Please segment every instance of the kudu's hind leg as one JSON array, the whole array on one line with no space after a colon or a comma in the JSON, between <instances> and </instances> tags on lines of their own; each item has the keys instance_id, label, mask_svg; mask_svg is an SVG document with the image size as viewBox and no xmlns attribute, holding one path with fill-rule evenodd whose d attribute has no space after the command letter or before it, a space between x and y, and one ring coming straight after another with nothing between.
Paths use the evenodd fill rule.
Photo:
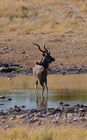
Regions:
<instances>
[{"instance_id":1,"label":"kudu's hind leg","mask_svg":"<svg viewBox=\"0 0 87 140\"><path fill-rule=\"evenodd\" d=\"M38 98L36 94L37 89L38 85L38 80L36 80L35 91L35 96L36 104L38 104Z\"/></svg>"},{"instance_id":2,"label":"kudu's hind leg","mask_svg":"<svg viewBox=\"0 0 87 140\"><path fill-rule=\"evenodd\" d=\"M37 90L38 84L38 80L36 80L35 91L35 95Z\"/></svg>"},{"instance_id":3,"label":"kudu's hind leg","mask_svg":"<svg viewBox=\"0 0 87 140\"><path fill-rule=\"evenodd\" d=\"M48 91L47 80L45 81L45 85L47 93L46 100L48 99Z\"/></svg>"},{"instance_id":4,"label":"kudu's hind leg","mask_svg":"<svg viewBox=\"0 0 87 140\"><path fill-rule=\"evenodd\" d=\"M44 92L45 87L44 84L44 83L40 83L42 87L42 96Z\"/></svg>"}]
</instances>

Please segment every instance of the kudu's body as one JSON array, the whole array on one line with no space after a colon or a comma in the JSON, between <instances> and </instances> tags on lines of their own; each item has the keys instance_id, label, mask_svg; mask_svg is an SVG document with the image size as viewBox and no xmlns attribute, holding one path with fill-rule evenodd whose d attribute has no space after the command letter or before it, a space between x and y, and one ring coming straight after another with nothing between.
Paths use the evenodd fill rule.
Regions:
<instances>
[{"instance_id":1,"label":"kudu's body","mask_svg":"<svg viewBox=\"0 0 87 140\"><path fill-rule=\"evenodd\" d=\"M38 46L39 50L42 52L43 56L41 61L36 63L34 68L33 69L33 76L34 74L36 78L36 82L35 93L36 94L37 87L38 85L38 80L40 84L41 85L43 90L42 91L42 95L43 95L45 87L46 87L47 92L47 96L48 98L48 93L47 78L47 71L50 63L51 63L56 60L51 56L49 51L45 48L45 43L44 46L44 50L42 50L38 44L34 43L33 44L37 46Z\"/></svg>"}]
</instances>

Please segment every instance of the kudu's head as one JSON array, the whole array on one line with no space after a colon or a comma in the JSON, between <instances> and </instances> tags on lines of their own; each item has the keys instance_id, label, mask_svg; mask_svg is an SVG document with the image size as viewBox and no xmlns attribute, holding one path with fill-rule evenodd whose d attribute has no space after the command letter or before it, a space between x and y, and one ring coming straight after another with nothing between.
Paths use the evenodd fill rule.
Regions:
<instances>
[{"instance_id":1,"label":"kudu's head","mask_svg":"<svg viewBox=\"0 0 87 140\"><path fill-rule=\"evenodd\" d=\"M54 62L56 60L50 55L50 51L47 50L45 46L45 44L43 44L43 46L44 50L42 50L38 44L34 43L33 44L37 46L38 46L39 49L42 53L44 59L43 59L41 63L44 65L42 66L46 66L46 69L48 67L50 63Z\"/></svg>"}]
</instances>

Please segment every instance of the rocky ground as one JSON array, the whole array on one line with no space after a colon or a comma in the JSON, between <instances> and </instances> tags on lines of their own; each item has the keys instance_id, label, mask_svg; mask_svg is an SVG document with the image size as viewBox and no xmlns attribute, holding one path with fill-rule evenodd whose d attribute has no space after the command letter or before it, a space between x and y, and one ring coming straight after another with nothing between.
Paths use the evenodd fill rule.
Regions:
<instances>
[{"instance_id":1,"label":"rocky ground","mask_svg":"<svg viewBox=\"0 0 87 140\"><path fill-rule=\"evenodd\" d=\"M76 105L71 106L68 104L63 104L61 101L59 104L59 107L55 109L56 108L38 109L40 110L34 109L25 109L25 106L23 106L19 107L15 105L14 107L9 109L10 110L4 111L0 111L0 128L9 129L7 128L12 128L16 126L26 126L31 128L31 129L36 127L36 128L40 126L52 126L69 125L83 125L85 128L87 124L87 106L78 104Z\"/></svg>"},{"instance_id":2,"label":"rocky ground","mask_svg":"<svg viewBox=\"0 0 87 140\"><path fill-rule=\"evenodd\" d=\"M70 1L72 0L51 0L45 1L39 0L39 3L33 0L29 1L25 0L26 1L20 1L16 0L16 2L8 0L7 4L5 0L1 0L0 3L1 8L0 15L0 76L5 76L9 77L26 74L27 75L32 75L32 70L36 62L39 62L41 59L41 54L36 46L31 43L36 42L42 47L43 42L46 44L47 49L51 51L51 55L55 58L55 62L49 67L48 73L55 74L76 74L87 73L87 0L83 0L85 1L79 0L79 2L76 0ZM13 127L16 125L25 125L35 127L33 126L46 125L73 124L77 124L82 123L86 126L87 118L87 106L81 105L67 106L62 106L55 109L51 108L40 110L33 109L29 110L24 109L23 107L19 107L15 106L11 109L6 111L0 111L0 127L5 129Z\"/></svg>"},{"instance_id":3,"label":"rocky ground","mask_svg":"<svg viewBox=\"0 0 87 140\"><path fill-rule=\"evenodd\" d=\"M32 44L34 42L38 43L42 48L45 42L47 49L51 51L51 55L55 58L55 62L51 64L50 68L49 69L49 73L67 74L80 73L87 73L87 2L86 0L82 1L82 0L77 1L77 0L72 1L70 0L54 0L56 1L52 0L45 1L39 0L39 4L38 2L32 0L30 1L24 0L26 1L18 1L16 0L16 2L10 0L7 4L5 0L1 0L0 3L1 8L0 19L0 75L3 76L13 76L17 74L32 74L32 68L34 67L35 63L40 61L41 59L41 54L37 47ZM8 11L6 12L3 11Z\"/></svg>"},{"instance_id":4,"label":"rocky ground","mask_svg":"<svg viewBox=\"0 0 87 140\"><path fill-rule=\"evenodd\" d=\"M24 66L19 64L12 64L4 63L0 63L0 76L11 77L19 75L32 75L33 73L33 68L28 66ZM48 73L49 74L64 74L62 75L71 74L82 74L87 73L87 67L83 65L78 64L80 65L76 66L78 65L72 65L64 66L61 64L62 66L57 67L59 66L49 68Z\"/></svg>"}]
</instances>

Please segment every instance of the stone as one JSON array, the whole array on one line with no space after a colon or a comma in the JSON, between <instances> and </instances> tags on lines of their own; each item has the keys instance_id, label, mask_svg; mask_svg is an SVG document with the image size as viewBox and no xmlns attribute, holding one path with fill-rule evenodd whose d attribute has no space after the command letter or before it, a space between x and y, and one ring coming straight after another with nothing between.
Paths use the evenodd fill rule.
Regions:
<instances>
[{"instance_id":1,"label":"stone","mask_svg":"<svg viewBox=\"0 0 87 140\"><path fill-rule=\"evenodd\" d=\"M22 105L21 108L26 108L26 106Z\"/></svg>"},{"instance_id":2,"label":"stone","mask_svg":"<svg viewBox=\"0 0 87 140\"><path fill-rule=\"evenodd\" d=\"M24 124L24 121L20 121L19 123L20 125Z\"/></svg>"},{"instance_id":3,"label":"stone","mask_svg":"<svg viewBox=\"0 0 87 140\"><path fill-rule=\"evenodd\" d=\"M9 67L9 64L5 63L0 63L0 67Z\"/></svg>"},{"instance_id":4,"label":"stone","mask_svg":"<svg viewBox=\"0 0 87 140\"><path fill-rule=\"evenodd\" d=\"M85 118L83 117L81 117L79 121L83 122L84 120L85 122Z\"/></svg>"},{"instance_id":5,"label":"stone","mask_svg":"<svg viewBox=\"0 0 87 140\"><path fill-rule=\"evenodd\" d=\"M16 116L13 116L9 119L13 120L16 119Z\"/></svg>"},{"instance_id":6,"label":"stone","mask_svg":"<svg viewBox=\"0 0 87 140\"><path fill-rule=\"evenodd\" d=\"M71 105L69 104L65 104L62 106L66 106L67 107Z\"/></svg>"},{"instance_id":7,"label":"stone","mask_svg":"<svg viewBox=\"0 0 87 140\"><path fill-rule=\"evenodd\" d=\"M77 121L76 122L81 118L78 117L74 117L73 121Z\"/></svg>"},{"instance_id":8,"label":"stone","mask_svg":"<svg viewBox=\"0 0 87 140\"><path fill-rule=\"evenodd\" d=\"M41 121L37 121L37 125L41 125Z\"/></svg>"},{"instance_id":9,"label":"stone","mask_svg":"<svg viewBox=\"0 0 87 140\"><path fill-rule=\"evenodd\" d=\"M25 54L27 52L24 51L20 54Z\"/></svg>"},{"instance_id":10,"label":"stone","mask_svg":"<svg viewBox=\"0 0 87 140\"><path fill-rule=\"evenodd\" d=\"M54 120L53 123L54 124L58 124L58 120Z\"/></svg>"},{"instance_id":11,"label":"stone","mask_svg":"<svg viewBox=\"0 0 87 140\"><path fill-rule=\"evenodd\" d=\"M6 122L4 118L2 121L3 124Z\"/></svg>"},{"instance_id":12,"label":"stone","mask_svg":"<svg viewBox=\"0 0 87 140\"><path fill-rule=\"evenodd\" d=\"M17 117L19 119L26 118L26 115L21 115Z\"/></svg>"},{"instance_id":13,"label":"stone","mask_svg":"<svg viewBox=\"0 0 87 140\"><path fill-rule=\"evenodd\" d=\"M58 108L56 109L55 109L49 114L51 115L61 112L62 112L62 110Z\"/></svg>"},{"instance_id":14,"label":"stone","mask_svg":"<svg viewBox=\"0 0 87 140\"><path fill-rule=\"evenodd\" d=\"M1 67L0 70L0 72L4 73L8 73L12 72L16 70L16 68L9 68L11 67L5 68Z\"/></svg>"},{"instance_id":15,"label":"stone","mask_svg":"<svg viewBox=\"0 0 87 140\"><path fill-rule=\"evenodd\" d=\"M6 97L4 96L0 96L0 99L6 99Z\"/></svg>"},{"instance_id":16,"label":"stone","mask_svg":"<svg viewBox=\"0 0 87 140\"><path fill-rule=\"evenodd\" d=\"M63 102L62 101L57 103L60 105L63 105Z\"/></svg>"},{"instance_id":17,"label":"stone","mask_svg":"<svg viewBox=\"0 0 87 140\"><path fill-rule=\"evenodd\" d=\"M37 114L37 117L44 118L44 115L41 114Z\"/></svg>"},{"instance_id":18,"label":"stone","mask_svg":"<svg viewBox=\"0 0 87 140\"><path fill-rule=\"evenodd\" d=\"M8 97L7 101L11 101L13 99L9 98Z\"/></svg>"},{"instance_id":19,"label":"stone","mask_svg":"<svg viewBox=\"0 0 87 140\"><path fill-rule=\"evenodd\" d=\"M27 121L30 123L34 123L38 121L38 119L37 118L33 118Z\"/></svg>"},{"instance_id":20,"label":"stone","mask_svg":"<svg viewBox=\"0 0 87 140\"><path fill-rule=\"evenodd\" d=\"M6 129L10 128L10 125L6 125L5 128Z\"/></svg>"}]
</instances>

